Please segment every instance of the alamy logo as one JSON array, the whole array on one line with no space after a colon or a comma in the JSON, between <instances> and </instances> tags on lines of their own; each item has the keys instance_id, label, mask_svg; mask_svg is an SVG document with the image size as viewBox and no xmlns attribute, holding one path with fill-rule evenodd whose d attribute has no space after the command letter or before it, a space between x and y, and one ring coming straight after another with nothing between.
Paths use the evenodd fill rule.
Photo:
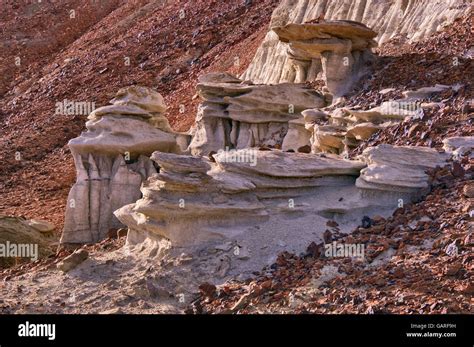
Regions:
<instances>
[{"instance_id":1,"label":"alamy logo","mask_svg":"<svg viewBox=\"0 0 474 347\"><path fill-rule=\"evenodd\" d=\"M10 241L6 241L6 243L0 243L0 257L6 257L6 258L10 257L29 258L33 261L36 261L38 258L38 244L22 244L10 243Z\"/></svg>"},{"instance_id":2,"label":"alamy logo","mask_svg":"<svg viewBox=\"0 0 474 347\"><path fill-rule=\"evenodd\" d=\"M335 241L325 245L325 256L329 258L330 257L343 257L358 258L362 260L364 259L365 249L365 244L346 244L338 243Z\"/></svg>"},{"instance_id":3,"label":"alamy logo","mask_svg":"<svg viewBox=\"0 0 474 347\"><path fill-rule=\"evenodd\" d=\"M48 337L48 340L55 340L55 324L42 324L30 323L27 321L23 324L19 324L18 329L18 337Z\"/></svg>"},{"instance_id":4,"label":"alamy logo","mask_svg":"<svg viewBox=\"0 0 474 347\"><path fill-rule=\"evenodd\" d=\"M257 166L257 151L254 149L247 149L241 150L229 149L229 146L224 149L219 149L217 154L218 154L220 162L229 163L248 163L252 166Z\"/></svg>"},{"instance_id":5,"label":"alamy logo","mask_svg":"<svg viewBox=\"0 0 474 347\"><path fill-rule=\"evenodd\" d=\"M419 102L407 101L389 101L381 104L381 110L383 113L395 115L405 116L409 116L415 113L422 112L421 105Z\"/></svg>"},{"instance_id":6,"label":"alamy logo","mask_svg":"<svg viewBox=\"0 0 474 347\"><path fill-rule=\"evenodd\" d=\"M61 102L57 102L55 105L56 109L54 114L61 115L87 115L95 110L95 102L86 102L70 101L66 99Z\"/></svg>"}]
</instances>

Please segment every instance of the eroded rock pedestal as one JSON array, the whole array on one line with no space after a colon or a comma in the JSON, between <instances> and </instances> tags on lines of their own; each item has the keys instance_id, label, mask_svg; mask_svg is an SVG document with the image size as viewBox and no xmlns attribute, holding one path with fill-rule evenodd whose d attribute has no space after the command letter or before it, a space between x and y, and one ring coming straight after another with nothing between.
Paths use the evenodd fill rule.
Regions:
<instances>
[{"instance_id":1,"label":"eroded rock pedestal","mask_svg":"<svg viewBox=\"0 0 474 347\"><path fill-rule=\"evenodd\" d=\"M162 96L149 88L141 87L122 88L109 105L97 109L90 114L86 126L87 130L77 138L70 140L69 146L74 157L77 173L77 179L68 196L64 229L61 240L61 244L77 244L95 242L105 238L109 229L123 226L113 215L113 211L124 205L135 201L141 197L140 188L141 183L157 171L147 156L157 150L166 152L181 153L177 138L181 136L172 132L164 113L166 109Z\"/></svg>"},{"instance_id":2,"label":"eroded rock pedestal","mask_svg":"<svg viewBox=\"0 0 474 347\"><path fill-rule=\"evenodd\" d=\"M291 23L284 26L273 27L272 30L277 34L280 41L287 44L288 63L282 73L282 79L301 83L318 79L323 80L330 93L337 97L342 95L351 90L353 85L368 71L367 66L374 58L371 49L377 45L373 39L377 34L363 24L351 21L326 21L322 20L298 24Z\"/></svg>"},{"instance_id":3,"label":"eroded rock pedestal","mask_svg":"<svg viewBox=\"0 0 474 347\"><path fill-rule=\"evenodd\" d=\"M301 113L304 109L327 106L327 102L321 94L305 85L301 84L255 85L246 83L228 74L210 74L201 77L197 86L198 93L203 100L199 107L190 150L193 155L207 155L225 148L238 149L263 146L280 147L285 142L286 146L292 146L288 142L293 143L293 139L287 138L290 121L302 118Z\"/></svg>"}]
</instances>

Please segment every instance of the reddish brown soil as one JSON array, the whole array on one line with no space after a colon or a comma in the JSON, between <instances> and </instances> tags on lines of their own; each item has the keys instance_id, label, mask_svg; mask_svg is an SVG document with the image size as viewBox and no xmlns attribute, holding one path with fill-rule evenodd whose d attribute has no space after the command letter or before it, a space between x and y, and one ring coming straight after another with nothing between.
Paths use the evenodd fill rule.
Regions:
<instances>
[{"instance_id":1,"label":"reddish brown soil","mask_svg":"<svg viewBox=\"0 0 474 347\"><path fill-rule=\"evenodd\" d=\"M72 159L66 144L83 130L86 116L71 116L55 115L55 104L64 100L95 102L96 107L106 104L120 87L137 84L153 87L163 94L169 107L169 119L175 130L186 131L194 121L197 100L192 101L198 76L204 72L227 71L236 74L243 72L264 36L273 9L278 0L253 1L248 5L243 1L187 0L159 1L108 1L94 2L79 0L70 0L59 3L44 2L32 5L18 5L16 1L7 1L0 15L0 39L5 48L0 55L0 94L4 94L0 102L0 193L0 212L53 221L61 230L66 196L76 177ZM76 9L75 19L69 18L70 9ZM14 65L16 56L22 57L20 66ZM181 104L185 106L184 114L178 111ZM65 20L58 20L63 13ZM239 57L239 66L234 63ZM126 58L131 62L126 66Z\"/></svg>"}]
</instances>

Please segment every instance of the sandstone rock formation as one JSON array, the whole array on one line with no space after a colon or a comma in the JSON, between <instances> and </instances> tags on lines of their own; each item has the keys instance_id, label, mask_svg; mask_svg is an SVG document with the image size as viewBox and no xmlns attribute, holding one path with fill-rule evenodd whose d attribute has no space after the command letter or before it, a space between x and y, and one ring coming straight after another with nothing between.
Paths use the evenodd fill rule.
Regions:
<instances>
[{"instance_id":1,"label":"sandstone rock formation","mask_svg":"<svg viewBox=\"0 0 474 347\"><path fill-rule=\"evenodd\" d=\"M454 157L458 157L465 154L466 152L470 152L470 157L474 159L474 136L467 136L463 137L453 137L443 140L444 148L447 152L452 153Z\"/></svg>"},{"instance_id":2,"label":"sandstone rock formation","mask_svg":"<svg viewBox=\"0 0 474 347\"><path fill-rule=\"evenodd\" d=\"M269 215L265 205L260 199L268 201L274 208L291 211L291 207L278 206L277 200L292 196L291 191L300 191L297 195L308 194L302 188L312 188L353 182L354 178L365 165L361 162L354 162L314 155L287 153L280 151L246 149L214 154L215 163L204 157L178 155L155 152L151 158L160 166L160 173L147 181L143 188L144 198L137 202L118 211L116 215L133 230L142 229L156 235L168 238L174 245L191 245L228 237L237 232L232 226L238 224L251 225L268 219ZM278 197L273 202L271 197Z\"/></svg>"},{"instance_id":3,"label":"sandstone rock formation","mask_svg":"<svg viewBox=\"0 0 474 347\"><path fill-rule=\"evenodd\" d=\"M64 272L68 272L72 270L88 258L89 254L88 253L85 249L78 249L70 255L63 260L57 264L57 268L62 271Z\"/></svg>"},{"instance_id":4,"label":"sandstone rock formation","mask_svg":"<svg viewBox=\"0 0 474 347\"><path fill-rule=\"evenodd\" d=\"M323 0L283 0L273 14L269 28L282 27L290 23L301 24L315 19L324 16L325 20L349 20L359 22L371 28L378 33L376 41L382 43L397 35L405 37L410 41L420 40L427 37L433 33L469 11L470 0L449 0L443 1L421 0L388 0L384 1L368 0L356 0L352 1L340 0L327 1ZM296 78L301 75L289 75L282 72L291 70L294 63L291 57L287 55L287 48L285 43L281 42L275 32L269 31L250 65L241 78L256 83L272 83L295 82L287 78Z\"/></svg>"},{"instance_id":5,"label":"sandstone rock formation","mask_svg":"<svg viewBox=\"0 0 474 347\"><path fill-rule=\"evenodd\" d=\"M225 148L236 149L264 146L281 146L288 132L288 122L302 117L300 112L308 108L323 107L327 104L322 95L309 87L300 84L258 85L249 84L227 74L210 74L201 77L196 89L203 100L199 107L190 150L193 155L207 155ZM290 139L286 139L286 145L291 147Z\"/></svg>"},{"instance_id":6,"label":"sandstone rock formation","mask_svg":"<svg viewBox=\"0 0 474 347\"><path fill-rule=\"evenodd\" d=\"M366 110L351 108L337 108L333 110L323 109L310 109L303 112L305 133L302 129L300 138L309 138L309 142L303 145L311 144L311 151L315 153L322 152L341 154L345 153L359 145L361 141L367 140L378 131L395 124L409 119L422 118L424 113L424 109L431 107L430 103L424 103L423 100L428 100L434 95L451 88L455 90L456 86L450 86L436 85L403 92L405 98L383 102L378 106Z\"/></svg>"},{"instance_id":7,"label":"sandstone rock formation","mask_svg":"<svg viewBox=\"0 0 474 347\"><path fill-rule=\"evenodd\" d=\"M30 259L34 256L40 258L48 256L53 253L50 244L51 240L38 229L38 222L19 217L0 215L0 268L2 268L14 264L20 260L37 260L35 259ZM33 251L38 251L38 254L19 254L21 249L26 250L26 253ZM31 247L38 247L32 250Z\"/></svg>"},{"instance_id":8,"label":"sandstone rock formation","mask_svg":"<svg viewBox=\"0 0 474 347\"><path fill-rule=\"evenodd\" d=\"M313 117L321 110L306 110L302 112L305 118L305 127L310 133L310 139L311 147L313 152L325 152L338 154L347 153L349 149L355 148L360 142L368 139L375 133L380 130L403 120L408 117L415 117L419 109L419 105L415 102L406 102L404 99L382 103L381 106L375 107L369 110L363 110L344 108L338 108L328 114L324 113L324 117Z\"/></svg>"},{"instance_id":9,"label":"sandstone rock formation","mask_svg":"<svg viewBox=\"0 0 474 347\"><path fill-rule=\"evenodd\" d=\"M44 220L34 219L29 219L31 220L26 220L26 224L27 224L44 235L51 235L56 228L54 224L50 222Z\"/></svg>"},{"instance_id":10,"label":"sandstone rock formation","mask_svg":"<svg viewBox=\"0 0 474 347\"><path fill-rule=\"evenodd\" d=\"M147 156L156 150L177 153L181 152L177 138L183 136L172 132L164 113L166 109L162 96L149 88L133 86L121 89L109 105L97 109L90 114L86 123L87 131L77 138L70 140L69 145L75 161L77 173L77 179L68 196L64 229L61 240L61 244L71 244L95 242L105 237L110 228L117 228L121 226L112 213L116 209L140 198L141 194L139 190L141 182L157 171Z\"/></svg>"},{"instance_id":11,"label":"sandstone rock formation","mask_svg":"<svg viewBox=\"0 0 474 347\"><path fill-rule=\"evenodd\" d=\"M426 192L428 188L428 179L427 170L446 165L446 161L450 156L449 154L441 153L432 148L407 146L397 147L387 144L383 144L376 147L370 147L364 150L361 159L369 165L363 169L360 176L355 183L357 187L365 189L385 190L399 193Z\"/></svg>"},{"instance_id":12,"label":"sandstone rock formation","mask_svg":"<svg viewBox=\"0 0 474 347\"><path fill-rule=\"evenodd\" d=\"M70 142L78 173L77 181L70 193L62 243L84 243L97 241L104 237L110 228L128 226L127 247L146 249L151 258L160 257L171 248L198 258L204 251L217 266L214 270L218 277L250 273L272 262L279 250L301 253L311 241L322 241L327 223L339 223L338 232L350 232L367 215L388 215L402 202L409 202L425 193L428 187L428 169L443 165L450 154L441 154L430 148L396 147L385 145L367 149L357 160L347 160L339 156L387 126L419 114L417 99L428 98L433 93L445 90L444 86L405 92L405 99L387 102L368 110L330 107L334 97L343 96L366 71L376 33L365 25L381 29L380 40L406 29L376 25L382 10L373 15L359 7L359 11L347 17L329 6L327 19L336 17L340 20L315 20L324 8L321 1L287 0L275 13L267 39L241 80L224 72L200 76L197 91L202 99L191 134L192 139L172 132L164 116L165 106L160 95L145 88L133 87L119 91L112 104L94 111L86 124L88 131ZM321 93L302 83L322 79L326 86ZM412 2L396 2L411 16ZM380 6L390 10L397 7L390 1ZM341 11L352 12L344 1ZM211 259L214 249L219 255L218 259ZM362 24L354 21L370 17Z\"/></svg>"},{"instance_id":13,"label":"sandstone rock formation","mask_svg":"<svg viewBox=\"0 0 474 347\"><path fill-rule=\"evenodd\" d=\"M275 27L271 29L277 34L280 41L287 44L288 63L282 73L279 81L288 81L298 83L320 79L324 80L326 87L336 97L340 96L351 90L353 84L359 80L367 71L366 65L374 59L370 48L377 46L373 39L377 34L362 24L350 21L335 20L333 21L320 21L297 24L291 23L284 26Z\"/></svg>"},{"instance_id":14,"label":"sandstone rock formation","mask_svg":"<svg viewBox=\"0 0 474 347\"><path fill-rule=\"evenodd\" d=\"M301 252L307 243L321 238L327 222L331 220L338 222L342 232L346 232L359 223L363 215L377 214L386 215L398 207L399 199L408 202L419 196L427 186L428 177L425 170L442 164L446 157L429 148L415 148L395 147L382 145L366 151L359 161L344 160L337 156L320 154L289 153L278 150L264 150L246 149L214 154L212 158L155 152L151 158L160 168L160 172L146 181L142 188L143 198L116 211L117 218L129 227L128 245L140 244L147 240L149 244L154 244L151 254L159 254L165 241L189 254L198 254L200 250L216 247L229 249L229 273L239 274L256 269L266 264L279 249ZM219 246L224 244L238 247L238 255L245 251L248 255L244 259L232 255L232 247Z\"/></svg>"}]
</instances>

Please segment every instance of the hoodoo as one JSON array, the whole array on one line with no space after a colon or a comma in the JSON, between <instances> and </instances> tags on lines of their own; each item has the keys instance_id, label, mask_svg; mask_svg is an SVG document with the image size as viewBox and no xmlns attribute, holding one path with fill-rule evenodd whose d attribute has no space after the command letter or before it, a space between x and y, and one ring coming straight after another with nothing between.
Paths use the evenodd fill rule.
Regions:
<instances>
[{"instance_id":1,"label":"hoodoo","mask_svg":"<svg viewBox=\"0 0 474 347\"><path fill-rule=\"evenodd\" d=\"M162 95L148 88L133 86L119 90L110 105L98 108L89 115L86 125L87 130L77 138L70 140L69 145L75 161L77 173L77 179L68 196L64 228L61 240L62 245L96 242L103 239L111 228L118 228L122 226L113 215L113 211L128 203L134 202L141 197L140 184L157 171L148 157L155 150L177 153L181 151L177 139L186 137L173 133L164 114L166 108Z\"/></svg>"},{"instance_id":2,"label":"hoodoo","mask_svg":"<svg viewBox=\"0 0 474 347\"><path fill-rule=\"evenodd\" d=\"M272 30L277 34L280 41L287 44L287 51L289 64L282 74L282 79L299 83L307 81L311 82L317 79L323 80L329 92L338 97L351 90L352 86L368 71L367 66L374 58L370 48L376 47L376 43L373 39L377 34L363 24L351 21L331 21L317 20L301 24L295 24L291 23L280 27L273 27Z\"/></svg>"}]
</instances>

